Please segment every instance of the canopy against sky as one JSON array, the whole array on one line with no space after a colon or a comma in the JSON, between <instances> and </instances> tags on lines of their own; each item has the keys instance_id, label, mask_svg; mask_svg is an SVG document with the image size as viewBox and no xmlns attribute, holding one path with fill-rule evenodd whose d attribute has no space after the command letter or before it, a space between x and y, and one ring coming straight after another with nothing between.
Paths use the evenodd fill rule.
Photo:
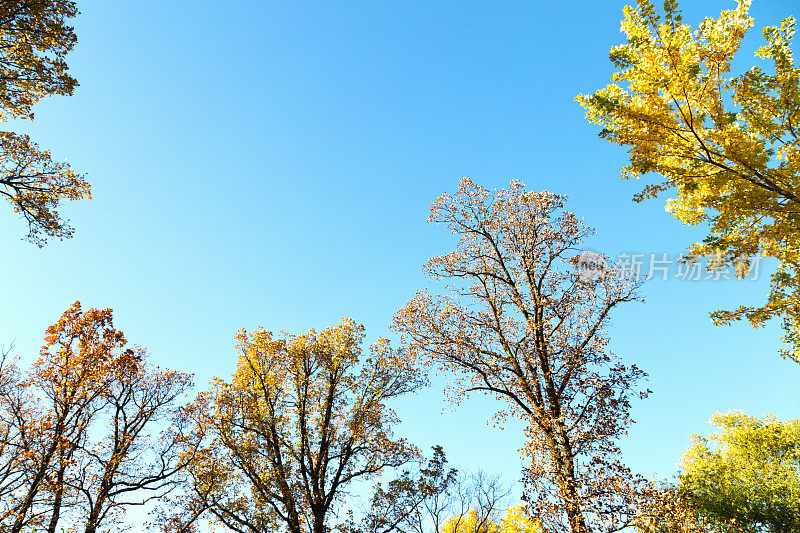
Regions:
<instances>
[{"instance_id":1,"label":"canopy against sky","mask_svg":"<svg viewBox=\"0 0 800 533\"><path fill-rule=\"evenodd\" d=\"M686 229L661 210L661 203L635 204L630 199L640 186L618 179L626 154L599 139L573 97L605 84L611 71L607 50L624 39L618 32L623 2L514 2L498 6L476 2L249 3L144 1L132 5L84 0L77 26L79 42L69 61L80 86L72 98L52 98L37 106L35 123L11 123L88 175L95 197L65 209L77 231L73 239L39 249L20 240L24 224L6 211L0 215L0 342L29 360L36 356L44 330L76 299L88 307L114 307L117 325L162 365L196 373L200 388L214 375L228 375L235 365L234 336L238 328L300 331L328 326L347 316L365 324L369 337L388 336L392 314L424 284L421 263L455 245L443 230L425 223L430 202L468 175L484 187L504 187L515 177L530 187L570 195L566 206L598 229L598 238L587 247L616 257L624 253L673 261L705 231ZM635 425L623 448L630 466L644 473L672 474L690 433L705 433L712 411L736 409L795 418L800 402L796 393L798 365L778 358L778 325L755 331L744 325L715 329L708 318L709 311L763 298L767 281L680 281L671 262L667 279L645 284L646 302L621 309L614 323L612 349L650 373L651 398L634 406ZM518 429L496 430L484 424L495 405L488 398L468 401L455 411L442 399L440 377L429 390L398 405L404 435L421 445L443 444L452 462L502 472L509 481L519 478ZM752 64L760 28L797 11L795 1L756 0L751 12L757 22L741 54L743 68ZM684 1L685 18L690 24L732 6L732 1Z\"/></svg>"}]
</instances>

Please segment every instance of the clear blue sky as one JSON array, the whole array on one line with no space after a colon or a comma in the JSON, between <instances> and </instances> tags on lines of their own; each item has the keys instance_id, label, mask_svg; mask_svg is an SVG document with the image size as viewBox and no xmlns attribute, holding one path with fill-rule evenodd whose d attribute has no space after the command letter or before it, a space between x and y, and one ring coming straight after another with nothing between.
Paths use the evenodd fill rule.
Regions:
<instances>
[{"instance_id":1,"label":"clear blue sky","mask_svg":"<svg viewBox=\"0 0 800 533\"><path fill-rule=\"evenodd\" d=\"M117 326L162 365L195 372L199 389L214 375L226 376L235 360L233 335L240 327L298 331L324 327L348 315L365 324L371 338L388 335L392 314L426 283L420 265L454 244L441 229L425 224L430 201L466 176L494 189L517 177L530 187L569 194L568 207L598 229L594 250L677 254L703 232L686 228L663 212L663 199L636 205L630 200L638 185L617 178L626 154L597 137L573 97L605 85L611 72L607 50L618 43L622 1L536 2L169 2L145 0L133 3L81 1L77 48L68 61L81 85L72 98L53 98L38 105L35 123L12 125L89 175L95 198L66 209L77 231L74 239L40 249L19 240L25 228L4 205L0 209L0 341L30 360L36 354L44 331L75 299L87 306L114 308ZM777 357L779 329L713 328L706 314L718 306L760 301L765 283L670 281L646 284L647 303L624 308L614 318L613 350L650 373L651 398L634 406L637 424L624 444L626 460L640 472L671 475L691 432L705 432L712 412L740 408L756 415L771 411L784 418L800 416L797 388L800 366ZM484 424L493 402L476 398L454 411L444 402L437 386L398 404L404 434L424 446L442 442L453 462L500 472L513 481L521 468L518 431L498 431ZM756 0L752 12L759 27L798 12L796 1ZM734 2L685 0L687 21L714 14ZM754 40L745 51L743 65L751 61Z\"/></svg>"}]
</instances>

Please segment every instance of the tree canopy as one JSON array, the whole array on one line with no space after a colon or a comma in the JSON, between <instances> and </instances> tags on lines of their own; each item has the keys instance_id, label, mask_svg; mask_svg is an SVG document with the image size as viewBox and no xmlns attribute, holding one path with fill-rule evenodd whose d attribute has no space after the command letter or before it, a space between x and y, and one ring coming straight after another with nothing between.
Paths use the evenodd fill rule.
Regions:
<instances>
[{"instance_id":1,"label":"tree canopy","mask_svg":"<svg viewBox=\"0 0 800 533\"><path fill-rule=\"evenodd\" d=\"M416 389L424 382L417 369L393 349L386 340L378 340L365 355L362 351L364 327L348 319L323 330L280 338L265 329L238 333L239 363L231 381L218 380L210 393L201 394L190 410L198 434L202 435L203 443L191 464L191 490L184 501L188 510L180 513L197 519L205 512L230 530L247 532L283 530L293 533L324 533L336 525L331 522L348 489L353 483L373 479L387 469L399 467L418 457L418 450L407 441L392 434L398 419L386 402ZM177 527L184 531L191 523Z\"/></svg>"},{"instance_id":2,"label":"tree canopy","mask_svg":"<svg viewBox=\"0 0 800 533\"><path fill-rule=\"evenodd\" d=\"M680 492L705 521L721 532L752 532L787 533L800 530L800 419L781 421L773 416L759 418L739 412L716 413L711 420L718 431L709 437L693 436L692 443L684 455L679 485Z\"/></svg>"},{"instance_id":3,"label":"tree canopy","mask_svg":"<svg viewBox=\"0 0 800 533\"><path fill-rule=\"evenodd\" d=\"M70 0L8 0L0 4L0 121L18 118L32 120L34 116L32 107L43 98L54 95L71 96L78 82L69 74L65 59L76 43L76 35L69 23L78 13L75 2ZM25 220L28 226L27 240L42 247L49 238L62 239L72 237L73 229L58 211L63 201L91 198L91 188L84 176L73 171L68 163L54 161L49 151L41 149L29 136L0 131L0 195L10 203L15 213Z\"/></svg>"},{"instance_id":4,"label":"tree canopy","mask_svg":"<svg viewBox=\"0 0 800 533\"><path fill-rule=\"evenodd\" d=\"M193 384L189 374L149 366L144 349L130 347L122 332L114 328L112 311L108 308L83 310L77 301L48 329L39 358L27 372L5 358L0 368L0 489L0 529L14 533L25 531L81 531L93 533L115 527L128 508L162 498L174 488L175 475L186 466L182 434L175 418L176 400Z\"/></svg>"},{"instance_id":5,"label":"tree canopy","mask_svg":"<svg viewBox=\"0 0 800 533\"><path fill-rule=\"evenodd\" d=\"M783 318L789 347L783 354L800 359L800 162L800 72L794 62L791 46L796 22L789 16L780 25L763 29L765 42L756 55L770 63L766 68L755 66L736 76L730 72L745 34L754 22L748 13L750 0L739 0L735 9L723 11L718 18L706 18L694 29L684 22L676 0L666 0L660 13L651 0L639 0L636 7L625 7L622 28L628 42L611 49L610 57L616 69L609 85L592 94L577 96L590 121L602 126L601 136L628 149L629 162L622 170L622 177L638 179L649 174L661 174L663 181L646 185L635 198L638 202L668 190L677 196L666 201L667 211L686 224L709 224L709 235L690 249L692 255L713 257L711 264L720 267L736 261L738 275L744 277L754 253L779 260L766 303L758 306L742 305L735 309L714 311L711 316L717 325L743 319L758 327L773 317Z\"/></svg>"}]
</instances>

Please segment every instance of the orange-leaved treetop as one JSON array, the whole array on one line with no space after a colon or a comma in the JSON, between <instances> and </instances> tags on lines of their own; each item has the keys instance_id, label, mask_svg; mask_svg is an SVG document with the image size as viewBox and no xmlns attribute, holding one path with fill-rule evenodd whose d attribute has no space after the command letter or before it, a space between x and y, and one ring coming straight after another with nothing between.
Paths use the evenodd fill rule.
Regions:
<instances>
[{"instance_id":1,"label":"orange-leaved treetop","mask_svg":"<svg viewBox=\"0 0 800 533\"><path fill-rule=\"evenodd\" d=\"M145 350L128 346L123 333L114 328L111 309L90 309L85 312L77 301L47 332L40 356L29 371L24 372L4 359L0 369L0 416L3 426L0 442L0 495L2 499L1 529L15 533L34 530L53 532L67 529L91 533L113 527L128 507L163 497L174 487L175 475L186 466L184 438L174 404L191 385L190 375L147 365Z\"/></svg>"}]
</instances>

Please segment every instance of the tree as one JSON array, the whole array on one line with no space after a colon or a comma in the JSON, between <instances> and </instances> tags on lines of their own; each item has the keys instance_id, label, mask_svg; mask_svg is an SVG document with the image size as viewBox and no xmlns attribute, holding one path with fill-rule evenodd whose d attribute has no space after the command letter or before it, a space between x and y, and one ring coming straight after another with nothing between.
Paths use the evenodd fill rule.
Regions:
<instances>
[{"instance_id":1,"label":"tree","mask_svg":"<svg viewBox=\"0 0 800 533\"><path fill-rule=\"evenodd\" d=\"M523 506L504 509L503 502L508 496L508 491L503 488L499 482L499 478L490 478L479 472L465 482L458 485L452 500L451 508L454 512L435 533L499 533L502 529L502 525L508 526L511 531L521 530L530 533L537 533L538 525L535 520L528 516Z\"/></svg>"},{"instance_id":2,"label":"tree","mask_svg":"<svg viewBox=\"0 0 800 533\"><path fill-rule=\"evenodd\" d=\"M8 514L12 521L10 532L17 533L41 520L46 512L55 525L58 521L65 492L64 474L76 451L82 446L90 422L100 408L105 377L110 373L115 362L114 354L120 352L126 342L123 334L113 328L111 311L92 309L83 314L77 301L46 333L45 343L28 379L21 384L32 393L40 394L31 398L34 406L20 422L19 432L21 439L18 445L26 455L25 482L12 500ZM45 504L37 505L37 499L46 487L51 487L52 494ZM118 358L129 360L134 353L125 350Z\"/></svg>"},{"instance_id":3,"label":"tree","mask_svg":"<svg viewBox=\"0 0 800 533\"><path fill-rule=\"evenodd\" d=\"M331 520L351 485L373 478L388 468L398 467L417 457L418 451L403 439L394 437L392 429L398 419L386 402L417 389L423 381L417 369L383 339L375 342L366 358L361 350L365 328L348 319L321 332L313 330L297 336L287 335L280 339L262 328L250 333L242 331L238 334L239 362L231 382L217 380L211 391L200 395L192 408L197 433L205 437L191 467L191 490L179 514L190 518L182 521L170 516L162 522L167 530L191 531L191 522L205 513L231 531L252 533L282 530L292 533L325 533L332 528Z\"/></svg>"},{"instance_id":4,"label":"tree","mask_svg":"<svg viewBox=\"0 0 800 533\"><path fill-rule=\"evenodd\" d=\"M454 468L447 468L447 459L441 447L434 446L433 455L424 467L415 473L405 469L402 475L390 481L385 488L380 484L376 486L369 511L365 515L359 527L351 521L343 529L343 533L487 533L498 524L510 492L497 476L489 476L480 471L464 475ZM520 510L514 516L523 518Z\"/></svg>"},{"instance_id":5,"label":"tree","mask_svg":"<svg viewBox=\"0 0 800 533\"><path fill-rule=\"evenodd\" d=\"M127 507L160 500L177 486L179 473L186 467L192 455L185 450L197 445L183 430L180 419L176 419L175 403L192 385L191 375L170 370L147 367L143 351L138 351L134 365L119 365L103 392L104 413L98 422L108 426L102 438L82 449L80 466L71 482L72 486L80 492L85 533L93 533L116 522ZM158 432L152 430L160 426L166 426L165 430Z\"/></svg>"},{"instance_id":6,"label":"tree","mask_svg":"<svg viewBox=\"0 0 800 533\"><path fill-rule=\"evenodd\" d=\"M800 73L794 64L791 46L795 20L788 16L779 27L764 28L765 43L756 55L773 63L769 72L757 66L738 76L730 76L731 64L752 21L748 14L750 0L739 0L736 9L723 11L718 19L704 19L694 31L684 24L676 0L665 0L663 15L658 14L651 0L639 0L636 8L625 7L622 27L628 43L612 48L610 57L616 69L609 85L591 95L577 96L589 120L603 127L601 137L628 148L630 161L622 170L623 178L639 178L652 172L662 175L663 182L646 185L634 198L638 202L670 190L677 197L667 200L667 211L686 224L708 223L710 232L703 242L691 246L693 256L712 256L711 266L719 268L736 262L738 276L745 277L753 254L777 259L781 264L772 276L769 296L763 305L716 311L711 315L717 326L746 318L756 328L774 317L783 317L789 349L782 353L800 362L800 201L800 145L798 136L800 116Z\"/></svg>"},{"instance_id":7,"label":"tree","mask_svg":"<svg viewBox=\"0 0 800 533\"><path fill-rule=\"evenodd\" d=\"M612 531L626 525L632 512L632 497L638 479L620 461L616 442L631 421L627 412L636 382L645 375L635 366L626 366L606 350L606 331L611 311L622 303L638 300L638 282L608 263L592 272L579 271L578 247L593 232L571 213L562 210L565 197L547 192L528 192L520 182L512 181L509 190L490 192L465 177L454 195L444 194L433 203L429 221L443 224L460 238L454 251L427 261L425 269L435 280L455 283L444 296L421 291L395 316L395 324L411 354L442 370L457 371L456 398L477 390L504 400L509 414L517 416L527 424L527 440L522 452L532 460L526 474L527 498L533 512L547 531Z\"/></svg>"},{"instance_id":8,"label":"tree","mask_svg":"<svg viewBox=\"0 0 800 533\"><path fill-rule=\"evenodd\" d=\"M175 476L187 463L179 455L184 448L178 428L171 424L175 401L191 384L190 375L148 367L144 350L128 347L123 333L114 328L112 310L83 310L76 301L47 332L40 356L28 373L22 373L14 366L0 367L0 415L4 424L0 449L0 492L5 509L0 520L2 530L14 533L35 530L58 531L65 521L70 530L82 529L87 533L93 533L103 526L111 526L126 507L143 504L152 499L162 497L172 489ZM153 430L159 426L167 428L160 435Z\"/></svg>"},{"instance_id":9,"label":"tree","mask_svg":"<svg viewBox=\"0 0 800 533\"><path fill-rule=\"evenodd\" d=\"M32 106L45 97L52 95L72 95L78 81L69 75L65 58L77 41L74 30L68 23L78 12L75 2L68 0L6 0L0 7L0 62L3 66L3 74L0 78L0 99L3 103L0 113L0 119L19 118L33 119Z\"/></svg>"},{"instance_id":10,"label":"tree","mask_svg":"<svg viewBox=\"0 0 800 533\"><path fill-rule=\"evenodd\" d=\"M342 533L427 533L429 526L434 533L439 533L444 522L449 515L455 500L454 489L460 485L458 470L447 466L446 454L440 446L434 446L432 456L424 467L420 467L417 473L407 469L399 476L387 483L385 487L380 483L375 486L369 508L358 525L351 515L348 521L339 527Z\"/></svg>"},{"instance_id":11,"label":"tree","mask_svg":"<svg viewBox=\"0 0 800 533\"><path fill-rule=\"evenodd\" d=\"M424 467L415 472L405 470L402 475L390 481L385 488L379 483L374 492L369 509L358 526L352 519L339 528L342 533L541 533L539 521L530 516L523 504L507 508L506 503L510 494L509 488L503 484L499 476L490 476L480 471L462 474L455 468L448 468L445 454L441 447L434 446L432 456Z\"/></svg>"},{"instance_id":12,"label":"tree","mask_svg":"<svg viewBox=\"0 0 800 533\"><path fill-rule=\"evenodd\" d=\"M737 411L725 414L716 413L711 422L718 427L718 432L708 437L693 436L692 441L683 458L683 472L680 477L679 489L692 508L717 531L734 533L747 532L789 533L800 530L800 418L783 422L771 416L760 419Z\"/></svg>"},{"instance_id":13,"label":"tree","mask_svg":"<svg viewBox=\"0 0 800 533\"><path fill-rule=\"evenodd\" d=\"M16 118L33 119L32 106L45 97L52 95L71 95L78 82L69 75L65 57L77 41L74 30L67 22L78 14L75 2L67 0L8 0L0 3L0 64L2 71L0 78L0 122ZM15 210L28 224L27 240L42 247L49 237L68 238L74 233L67 221L61 218L58 209L62 201L91 198L90 185L66 163L54 162L49 152L41 149L27 136L0 131L0 195L9 201Z\"/></svg>"},{"instance_id":14,"label":"tree","mask_svg":"<svg viewBox=\"0 0 800 533\"><path fill-rule=\"evenodd\" d=\"M18 362L9 358L10 349L3 352L0 362L0 502L6 502L0 515L0 523L4 523L8 516L8 508L7 503L24 487L26 480L26 450L23 444L26 440L28 421L36 420L36 414L31 407L31 399L22 385L23 376L18 366Z\"/></svg>"},{"instance_id":15,"label":"tree","mask_svg":"<svg viewBox=\"0 0 800 533\"><path fill-rule=\"evenodd\" d=\"M478 511L472 509L464 516L455 516L446 522L443 529L443 533L541 533L541 528L537 521L528 515L524 505L517 505L506 509L500 520L496 521L487 521L482 519Z\"/></svg>"}]
</instances>

